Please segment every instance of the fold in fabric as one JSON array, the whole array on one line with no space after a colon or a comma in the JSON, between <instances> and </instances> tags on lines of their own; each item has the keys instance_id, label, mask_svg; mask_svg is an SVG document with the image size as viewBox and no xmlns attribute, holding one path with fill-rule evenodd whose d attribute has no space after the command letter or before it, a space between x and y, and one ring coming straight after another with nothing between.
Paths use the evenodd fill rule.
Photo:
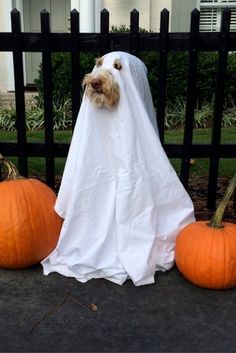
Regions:
<instances>
[{"instance_id":1,"label":"fold in fabric","mask_svg":"<svg viewBox=\"0 0 236 353\"><path fill-rule=\"evenodd\" d=\"M159 139L150 89L148 84L145 65L137 58L129 54L121 52L114 52L104 56L102 68L109 69L119 84L120 90L120 99L116 109L95 108L84 95L74 132L55 208L56 211L64 220L57 248L42 262L45 276L54 271L63 275L76 278L79 282L85 282L93 278L104 278L120 285L130 278L136 286L154 283L155 271L167 271L173 266L176 234L186 225L194 221L193 204L170 163L162 147ZM118 57L123 65L120 71L113 68L113 63Z\"/></svg>"}]
</instances>

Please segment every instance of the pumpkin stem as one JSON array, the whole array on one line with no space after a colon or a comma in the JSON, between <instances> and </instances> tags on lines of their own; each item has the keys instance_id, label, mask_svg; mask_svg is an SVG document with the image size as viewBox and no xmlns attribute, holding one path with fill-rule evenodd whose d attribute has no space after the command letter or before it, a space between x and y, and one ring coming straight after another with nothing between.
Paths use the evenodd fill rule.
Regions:
<instances>
[{"instance_id":1,"label":"pumpkin stem","mask_svg":"<svg viewBox=\"0 0 236 353\"><path fill-rule=\"evenodd\" d=\"M24 177L20 176L19 172L14 164L10 161L6 159L0 153L0 164L1 164L6 167L6 168L8 172L7 176L5 180L13 180L21 178L23 178Z\"/></svg>"},{"instance_id":2,"label":"pumpkin stem","mask_svg":"<svg viewBox=\"0 0 236 353\"><path fill-rule=\"evenodd\" d=\"M208 224L210 227L219 228L223 228L222 220L225 209L231 197L236 186L236 173L231 180L227 188L224 196L221 202L215 212L211 220Z\"/></svg>"}]
</instances>

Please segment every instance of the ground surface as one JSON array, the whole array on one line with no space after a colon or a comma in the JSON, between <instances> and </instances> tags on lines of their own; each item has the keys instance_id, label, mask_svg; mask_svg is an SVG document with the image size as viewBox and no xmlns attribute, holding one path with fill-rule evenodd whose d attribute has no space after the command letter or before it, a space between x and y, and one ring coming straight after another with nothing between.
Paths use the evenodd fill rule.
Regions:
<instances>
[{"instance_id":1,"label":"ground surface","mask_svg":"<svg viewBox=\"0 0 236 353\"><path fill-rule=\"evenodd\" d=\"M214 212L207 208L207 195L208 185L207 187L208 178L195 176L195 177L191 178L189 184L189 193L193 201L195 209L196 219L199 220L205 220L210 219ZM217 197L216 195L217 202L217 206L222 199L228 185L230 179L226 177L222 177L218 179ZM228 205L225 211L224 218L225 221L229 221L235 223L236 223L236 209L234 206L234 200L233 202L234 196L231 200Z\"/></svg>"},{"instance_id":2,"label":"ground surface","mask_svg":"<svg viewBox=\"0 0 236 353\"><path fill-rule=\"evenodd\" d=\"M104 280L92 280L86 284L82 284L73 279L54 274L44 277L40 265L29 269L17 271L0 270L0 352L7 352L215 352L236 352L236 289L222 291L202 289L192 285L183 278L175 268L168 272L156 274L156 284L142 287L134 287L130 280L121 287Z\"/></svg>"},{"instance_id":3,"label":"ground surface","mask_svg":"<svg viewBox=\"0 0 236 353\"><path fill-rule=\"evenodd\" d=\"M185 280L175 267L168 272L156 274L156 284L135 288L131 281L127 281L122 287L104 280L92 280L86 284L82 284L71 278L67 278L55 273L48 276L43 275L41 265L22 270L0 270L0 352L215 352L236 352L236 288L222 291L202 289L191 284ZM208 219L211 213L206 207L206 188L204 179L198 178L190 182L190 193L193 199L198 219ZM229 220L235 220L235 213L231 203L225 216ZM219 190L219 197L224 192L228 180L221 179Z\"/></svg>"}]
</instances>

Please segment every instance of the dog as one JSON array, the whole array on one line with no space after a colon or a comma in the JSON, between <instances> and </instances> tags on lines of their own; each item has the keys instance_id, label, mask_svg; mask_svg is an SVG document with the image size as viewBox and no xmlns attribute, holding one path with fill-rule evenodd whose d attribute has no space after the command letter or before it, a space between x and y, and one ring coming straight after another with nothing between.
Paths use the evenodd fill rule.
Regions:
<instances>
[{"instance_id":1,"label":"dog","mask_svg":"<svg viewBox=\"0 0 236 353\"><path fill-rule=\"evenodd\" d=\"M85 91L85 95L91 102L95 107L100 108L106 108L111 109L116 107L119 101L120 95L120 90L119 85L117 81L112 73L112 71L102 67L103 63L103 57L99 57L101 58L96 59L95 66L94 70L90 73L85 76L82 83L82 86ZM119 59L115 59L113 63L113 68L120 71L122 69L122 65Z\"/></svg>"}]
</instances>

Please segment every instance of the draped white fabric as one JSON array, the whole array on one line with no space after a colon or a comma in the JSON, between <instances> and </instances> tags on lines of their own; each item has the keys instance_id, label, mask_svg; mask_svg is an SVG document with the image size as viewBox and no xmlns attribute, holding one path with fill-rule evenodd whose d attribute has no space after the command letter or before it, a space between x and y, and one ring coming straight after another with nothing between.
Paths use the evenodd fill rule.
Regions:
<instances>
[{"instance_id":1,"label":"draped white fabric","mask_svg":"<svg viewBox=\"0 0 236 353\"><path fill-rule=\"evenodd\" d=\"M121 285L129 277L136 286L153 283L155 272L168 270L174 265L174 252L176 235L182 227L194 221L193 205L168 159L160 143L155 120L155 114L146 74L146 67L140 60L129 54L121 52L114 52L104 56L104 61L102 67L110 70L120 85L120 101L115 109L95 108L85 96L78 116L55 208L64 221L57 247L42 263L45 276L54 271L75 278L79 281L85 282L93 278L104 278ZM117 58L121 59L122 67L120 71L113 68L113 61Z\"/></svg>"}]
</instances>

